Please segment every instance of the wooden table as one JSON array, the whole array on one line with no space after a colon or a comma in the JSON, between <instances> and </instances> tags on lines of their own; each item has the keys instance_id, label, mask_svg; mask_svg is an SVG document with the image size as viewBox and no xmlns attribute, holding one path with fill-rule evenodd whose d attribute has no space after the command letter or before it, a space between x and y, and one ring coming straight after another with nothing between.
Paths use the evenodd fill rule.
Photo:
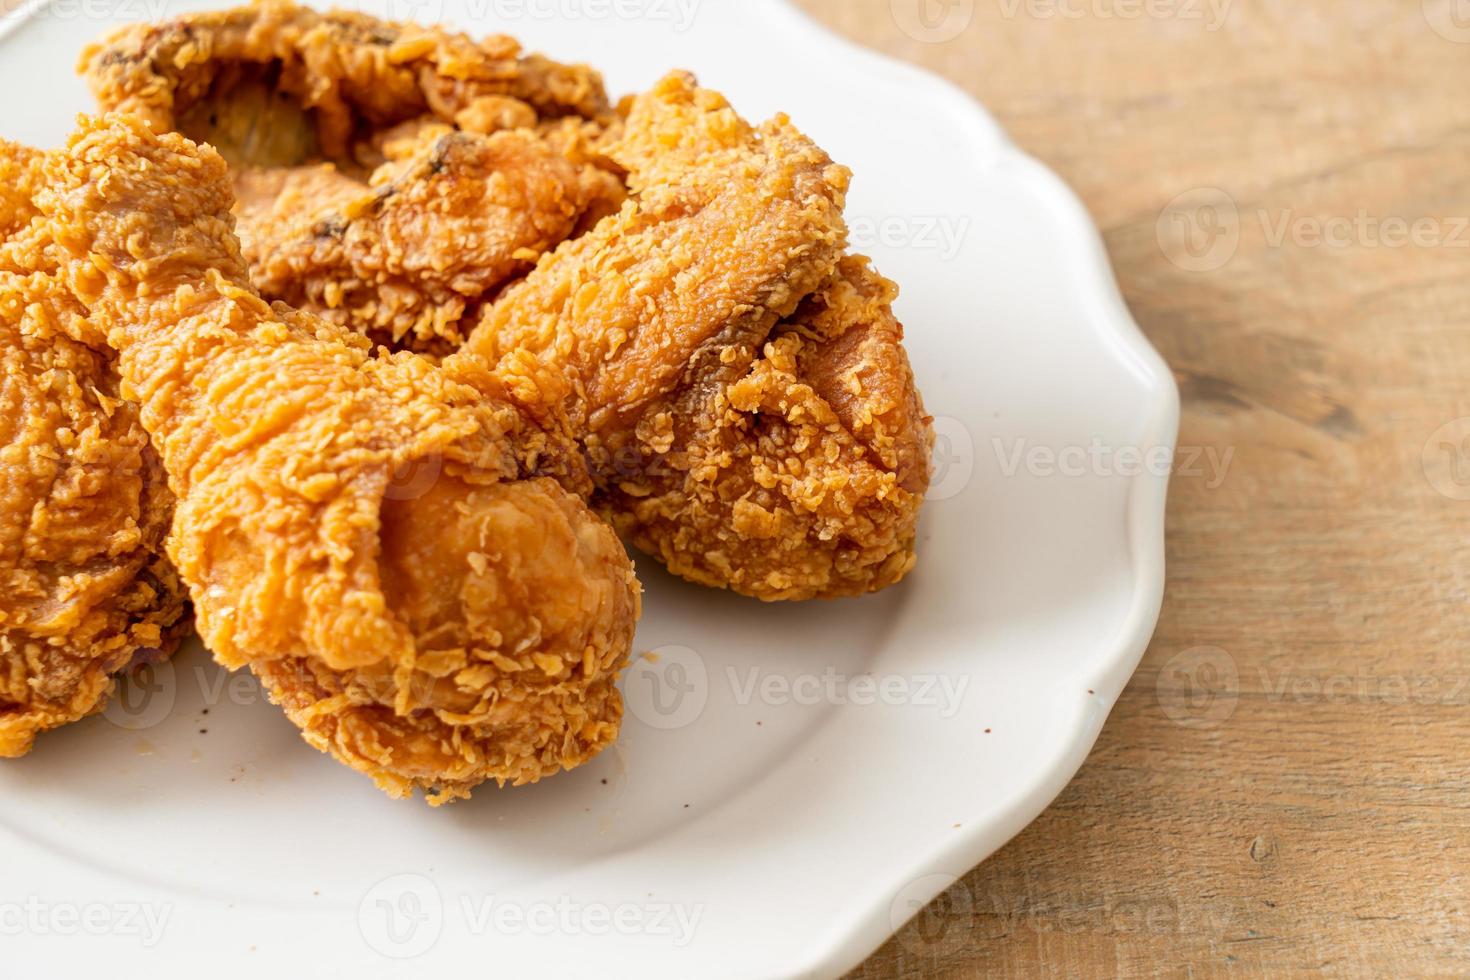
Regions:
<instances>
[{"instance_id":1,"label":"wooden table","mask_svg":"<svg viewBox=\"0 0 1470 980\"><path fill-rule=\"evenodd\" d=\"M1470 563L1462 556L1470 522L1470 419L1470 301L1470 3L1457 0L801 0L813 15L854 39L947 76L985 102L1021 145L1057 170L1082 196L1103 230L1125 294L1141 326L1175 370L1185 398L1181 445L1231 459L1222 482L1202 467L1175 480L1169 512L1169 585L1157 637L1083 771L1043 817L922 915L858 972L863 977L1341 974L1402 976L1470 974Z\"/></svg>"},{"instance_id":2,"label":"wooden table","mask_svg":"<svg viewBox=\"0 0 1470 980\"><path fill-rule=\"evenodd\" d=\"M1157 637L1082 772L1044 816L919 917L855 975L860 977L1370 974L1393 976L1470 974L1470 616L1470 565L1462 556L1470 504L1470 2L1449 0L797 0L813 14L852 38L946 75L986 103L1019 142L1073 184L1098 219L1134 315L1176 371L1185 398L1181 446L1230 461L1223 473L1201 466L1175 481L1169 512L1169 586Z\"/></svg>"}]
</instances>

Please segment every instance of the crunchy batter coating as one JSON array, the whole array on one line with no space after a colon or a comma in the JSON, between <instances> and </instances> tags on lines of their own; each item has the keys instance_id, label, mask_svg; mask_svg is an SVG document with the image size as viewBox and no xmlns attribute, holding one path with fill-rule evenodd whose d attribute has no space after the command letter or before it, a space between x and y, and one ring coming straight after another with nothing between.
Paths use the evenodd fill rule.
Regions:
<instances>
[{"instance_id":1,"label":"crunchy batter coating","mask_svg":"<svg viewBox=\"0 0 1470 980\"><path fill-rule=\"evenodd\" d=\"M692 581L771 600L855 595L893 585L913 567L917 517L928 482L932 436L890 307L897 290L860 259L844 257L847 236L842 211L850 175L782 117L755 128L740 119L721 96L676 73L633 102L623 137L609 152L627 170L634 199L583 237L566 243L488 310L459 359L493 362L530 352L568 376L574 393L570 406L597 483L596 503L628 539Z\"/></svg>"},{"instance_id":2,"label":"crunchy batter coating","mask_svg":"<svg viewBox=\"0 0 1470 980\"><path fill-rule=\"evenodd\" d=\"M37 734L101 711L113 687L112 676L137 661L172 654L186 625L184 592L162 550L173 499L135 408L121 399L117 375L108 358L73 338L85 331L80 309L56 277L48 240L36 230L32 196L39 182L42 155L0 140L0 758L28 753Z\"/></svg>"},{"instance_id":3,"label":"crunchy batter coating","mask_svg":"<svg viewBox=\"0 0 1470 980\"><path fill-rule=\"evenodd\" d=\"M856 595L893 585L913 567L917 516L928 484L932 438L891 308L895 288L864 264L847 259L843 201L850 176L782 117L757 129L740 119L721 98L679 74L612 114L595 75L525 69L523 86L481 87L439 100L444 76L475 75L504 38L477 47L462 37L270 3L125 35L90 55L90 76L104 106L163 104L158 89L189 95L190 110L163 114L162 123L221 142L258 167L239 171L241 230L255 279L265 295L311 310L387 345L446 357L481 323L465 354L491 363L524 349L565 374L576 396L567 402L597 481L596 505L627 539L688 579L770 600ZM206 84L190 83L168 64L182 49L193 66L216 65ZM380 34L397 55L365 59L362 34ZM317 104L351 120L327 129L353 135L327 139ZM420 59L417 85L395 81L402 59ZM324 153L334 168L278 168ZM579 91L579 98L545 99L542 90ZM549 85L547 77L580 77L586 85ZM379 167L370 185L352 168ZM202 37L196 52L176 38ZM302 92L330 91L325 103ZM261 72L270 57L285 67Z\"/></svg>"},{"instance_id":4,"label":"crunchy batter coating","mask_svg":"<svg viewBox=\"0 0 1470 980\"><path fill-rule=\"evenodd\" d=\"M230 182L222 157L175 134L156 135L135 117L92 121L45 167L50 188L38 198L67 260L67 282L107 333L179 498L168 548L195 601L200 634L222 664L252 667L310 743L368 775L395 797L421 788L434 804L466 796L483 780L526 783L587 761L617 735L623 706L614 682L628 655L639 608L638 587L619 541L566 486L587 488L579 454L560 426L537 424L513 405L494 374L461 368L473 386L411 353L372 359L362 338L311 315L264 302L252 287L232 227ZM523 364L515 378L521 403L536 403L533 383L547 384L542 418L556 422L557 383Z\"/></svg>"},{"instance_id":5,"label":"crunchy batter coating","mask_svg":"<svg viewBox=\"0 0 1470 980\"><path fill-rule=\"evenodd\" d=\"M0 243L4 243L29 226L37 215L32 198L40 178L40 167L43 156L41 152L0 139Z\"/></svg>"},{"instance_id":6,"label":"crunchy batter coating","mask_svg":"<svg viewBox=\"0 0 1470 980\"><path fill-rule=\"evenodd\" d=\"M223 13L190 15L159 26L129 27L87 51L81 65L103 109L138 112L155 125L215 145L237 169L240 234L257 286L266 297L314 312L389 346L442 355L463 344L461 320L562 241L618 207L625 196L620 177L599 150L617 120L595 71L522 54L515 41L500 35L477 43L462 35L346 13L323 14L277 0Z\"/></svg>"},{"instance_id":7,"label":"crunchy batter coating","mask_svg":"<svg viewBox=\"0 0 1470 980\"><path fill-rule=\"evenodd\" d=\"M516 40L500 34L477 42L464 35L407 23L393 23L342 10L324 14L284 0L260 0L246 7L125 27L84 51L80 66L103 109L138 114L159 130L177 130L197 140L210 142L233 162L280 165L302 163L314 156L342 163L353 160L356 144L376 131L428 114L450 123L463 113L472 121L520 102L538 117L606 118L610 111L600 76L588 67L562 65L538 55L525 55ZM289 151L295 159L262 160L272 147ZM236 95L248 103L233 113L229 108Z\"/></svg>"},{"instance_id":8,"label":"crunchy batter coating","mask_svg":"<svg viewBox=\"0 0 1470 980\"><path fill-rule=\"evenodd\" d=\"M238 173L240 235L256 286L265 295L320 314L384 344L443 355L463 344L460 325L467 312L506 282L527 272L542 255L569 237L594 200L595 191L575 165L531 131L503 131L488 138L446 129L407 159L384 164L368 186L327 165L287 169L249 169Z\"/></svg>"}]
</instances>

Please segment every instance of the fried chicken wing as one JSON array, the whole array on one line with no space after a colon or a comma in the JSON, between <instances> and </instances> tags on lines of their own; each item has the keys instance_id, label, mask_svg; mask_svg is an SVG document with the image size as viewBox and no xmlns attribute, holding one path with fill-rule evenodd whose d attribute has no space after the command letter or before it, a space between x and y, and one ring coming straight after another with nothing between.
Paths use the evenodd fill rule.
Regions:
<instances>
[{"instance_id":1,"label":"fried chicken wing","mask_svg":"<svg viewBox=\"0 0 1470 980\"><path fill-rule=\"evenodd\" d=\"M171 655L187 625L183 590L162 550L173 502L135 407L123 400L109 353L94 350L75 338L86 333L81 310L58 279L47 237L39 233L32 197L40 183L41 154L0 140L0 758L28 753L37 734L101 711L113 687L113 676L135 662Z\"/></svg>"},{"instance_id":2,"label":"fried chicken wing","mask_svg":"<svg viewBox=\"0 0 1470 980\"><path fill-rule=\"evenodd\" d=\"M466 796L485 779L522 784L586 762L616 736L623 707L614 683L627 658L640 605L637 583L617 537L580 500L587 474L555 408L564 393L524 362L512 378L520 404L533 404L538 383L547 401L536 420L513 404L497 375L470 364L455 376L412 354L373 358L364 339L315 316L264 302L253 288L232 227L230 181L222 157L173 133L155 134L134 117L90 121L45 168L50 188L38 197L56 241L66 254L66 281L107 334L179 499L168 548L194 600L201 636L223 665L252 668L311 744L366 774L395 797L421 788L434 804Z\"/></svg>"},{"instance_id":3,"label":"fried chicken wing","mask_svg":"<svg viewBox=\"0 0 1470 980\"><path fill-rule=\"evenodd\" d=\"M155 125L216 146L236 168L241 240L262 295L323 316L389 346L443 355L464 342L461 320L556 245L622 204L622 180L598 149L617 120L596 72L522 54L516 42L500 35L477 43L462 35L346 13L323 14L279 0L230 11L184 17L160 26L130 26L88 51L81 64L103 110L138 112Z\"/></svg>"},{"instance_id":4,"label":"fried chicken wing","mask_svg":"<svg viewBox=\"0 0 1470 980\"><path fill-rule=\"evenodd\" d=\"M847 234L842 212L850 175L781 116L757 129L741 119L723 98L677 73L634 101L622 138L609 153L627 172L633 199L583 237L567 242L488 310L458 360L498 361L534 352L543 364L565 371L574 393L570 406L597 484L596 503L626 537L686 579L770 600L855 595L892 585L912 569L918 511L928 484L932 432L913 380L891 305L897 290L860 259L844 256Z\"/></svg>"},{"instance_id":5,"label":"fried chicken wing","mask_svg":"<svg viewBox=\"0 0 1470 980\"><path fill-rule=\"evenodd\" d=\"M592 191L575 165L530 131L504 131L488 137L446 130L405 160L385 163L368 186L327 165L290 169L243 170L237 177L241 237L255 284L265 295L317 313L386 345L440 354L450 353L464 341L459 326L467 311L510 279L529 270L541 256L569 237L592 201Z\"/></svg>"},{"instance_id":6,"label":"fried chicken wing","mask_svg":"<svg viewBox=\"0 0 1470 980\"><path fill-rule=\"evenodd\" d=\"M217 147L232 163L264 164L271 147L306 148L296 159L276 159L277 164L303 163L313 155L341 163L352 159L356 143L369 131L386 128L429 113L450 123L463 112L483 116L488 108L523 105L538 118L574 116L590 119L606 118L610 111L600 75L585 66L562 65L538 55L524 55L515 39L499 34L477 42L464 35L342 11L323 14L284 0L259 0L246 7L124 27L84 52L80 65L103 109L138 114L159 130L174 130Z\"/></svg>"}]
</instances>

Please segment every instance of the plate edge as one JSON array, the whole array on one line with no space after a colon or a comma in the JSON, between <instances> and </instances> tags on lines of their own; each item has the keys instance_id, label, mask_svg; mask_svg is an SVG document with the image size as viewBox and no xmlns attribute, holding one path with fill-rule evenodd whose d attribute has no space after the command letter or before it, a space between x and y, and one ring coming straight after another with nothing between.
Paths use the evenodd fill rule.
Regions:
<instances>
[{"instance_id":1,"label":"plate edge","mask_svg":"<svg viewBox=\"0 0 1470 980\"><path fill-rule=\"evenodd\" d=\"M1141 330L1123 298L1100 231L1076 192L1048 167L1019 148L981 102L941 75L853 42L811 17L791 0L756 0L755 4L829 47L941 95L940 108L962 121L989 165L1014 170L1024 179L1041 184L1050 203L1057 205L1089 253L1087 264L1094 279L1088 289L1114 334L1147 375L1154 398L1143 434L1143 449L1168 446L1172 454L1177 446L1180 418L1180 393L1171 370ZM1077 722L1064 741L1066 763L1048 779L1040 780L1006 823L1001 844L968 847L961 841L942 846L933 860L912 871L915 878L933 872L961 877L985 861L1038 817L1075 777L1092 750L1106 720L1141 661L1156 628L1162 605L1165 581L1164 531L1169 477L1143 473L1131 482L1126 506L1129 556L1135 570L1134 592L1123 625L1109 645L1108 664L1093 681L1093 689L1107 692L1105 710L1079 713ZM870 908L832 932L807 962L781 977L841 977L866 961L944 889L914 896L916 909L898 922L888 917L888 907Z\"/></svg>"},{"instance_id":2,"label":"plate edge","mask_svg":"<svg viewBox=\"0 0 1470 980\"><path fill-rule=\"evenodd\" d=\"M24 0L17 8L0 17L0 39L4 38L32 18L52 0Z\"/></svg>"},{"instance_id":3,"label":"plate edge","mask_svg":"<svg viewBox=\"0 0 1470 980\"><path fill-rule=\"evenodd\" d=\"M1137 359L1158 389L1144 438L1155 446L1177 446L1181 399L1176 382L1160 354L1146 338L1124 302L1097 226L1073 190L1044 164L1019 149L985 107L957 85L935 73L848 40L806 14L791 0L747 0L750 6L779 17L835 52L875 66L936 93L940 110L964 122L979 157L986 165L1014 167L1027 178L1048 185L1048 198L1068 212L1067 220L1094 255L1088 265L1099 280L1092 284L1093 300L1112 310L1106 317L1116 336ZM1109 647L1114 651L1095 688L1110 692L1105 711L1080 715L1068 739L1067 763L1048 780L1041 780L1006 825L1006 841L1034 821L1073 779L1093 747L1110 710L1141 660L1157 624L1164 591L1164 523L1169 477L1144 474L1132 480L1128 494L1129 554L1136 570L1133 598L1120 633ZM861 965L918 911L894 925L885 906L877 910L888 924L872 929L866 924L880 921L874 915L861 915L834 930L807 962L778 976L838 977ZM967 873L1004 846L980 846L978 856L965 856L963 843L943 846L937 862ZM34 18L52 0L26 0L16 9L0 18L0 41ZM925 904L940 894L921 895Z\"/></svg>"}]
</instances>

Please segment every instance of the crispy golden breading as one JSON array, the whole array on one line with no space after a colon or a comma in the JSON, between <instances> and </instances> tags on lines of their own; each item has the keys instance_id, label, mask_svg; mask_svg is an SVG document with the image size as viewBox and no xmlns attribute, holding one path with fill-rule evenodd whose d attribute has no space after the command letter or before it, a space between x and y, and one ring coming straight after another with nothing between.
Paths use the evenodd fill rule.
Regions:
<instances>
[{"instance_id":1,"label":"crispy golden breading","mask_svg":"<svg viewBox=\"0 0 1470 980\"><path fill-rule=\"evenodd\" d=\"M171 655L186 626L184 592L162 550L173 501L135 407L122 400L110 358L73 339L85 331L80 308L57 278L48 240L36 230L32 196L40 180L40 153L0 141L0 758L25 755L38 734L100 711L113 687L112 676L138 661Z\"/></svg>"},{"instance_id":2,"label":"crispy golden breading","mask_svg":"<svg viewBox=\"0 0 1470 980\"><path fill-rule=\"evenodd\" d=\"M339 50L343 62L362 58L361 32L380 31L428 76L449 75L447 51L478 66L464 38L397 25L308 14L280 3L181 22L190 34L226 38L209 57L236 65L245 49L254 70L224 69L206 85L184 85L181 73L102 70L129 46L175 55L179 25L92 55L91 73L104 107L127 104L122 94L149 90L139 79L169 76L171 90L200 90L190 104L209 106L210 135L267 168L240 172L241 232L256 281L265 295L320 314L384 344L444 357L464 342L468 324L483 323L466 354L491 362L525 349L565 375L577 395L568 404L599 486L595 503L625 537L693 581L774 600L859 594L892 585L910 570L932 439L892 312L893 287L865 265L847 259L843 201L850 176L783 118L752 128L721 99L679 74L611 114L595 75L553 109L513 87L436 101L429 86L377 85L384 61L346 74L327 57L262 75L262 51ZM318 104L301 93L322 88L352 121L353 138L325 139L301 107ZM331 155L337 169L273 170L279 159L303 152ZM245 21L252 35L291 36L291 44L235 41ZM192 133L202 112L165 120ZM804 352L793 369L781 359L798 345ZM351 168L380 167L370 183ZM530 264L555 249L522 283Z\"/></svg>"},{"instance_id":3,"label":"crispy golden breading","mask_svg":"<svg viewBox=\"0 0 1470 980\"><path fill-rule=\"evenodd\" d=\"M539 118L575 116L594 120L611 115L600 75L585 66L562 65L538 55L524 55L515 39L499 34L477 42L464 35L342 11L324 14L283 0L262 0L245 7L125 27L84 52L80 66L102 108L138 114L159 130L178 130L194 139L211 142L233 163L267 164L265 147L307 147L298 158L269 161L277 165L300 164L315 156L340 163L352 160L356 142L371 132L430 113L450 123L463 113L471 122L521 102ZM281 136L290 118L313 130L305 140ZM236 92L250 103L240 112L226 112Z\"/></svg>"},{"instance_id":4,"label":"crispy golden breading","mask_svg":"<svg viewBox=\"0 0 1470 980\"><path fill-rule=\"evenodd\" d=\"M534 383L546 384L541 425L516 408L489 372L467 384L412 353L372 358L362 338L314 316L264 302L252 287L232 228L230 180L222 157L173 133L155 134L134 117L89 122L45 167L49 189L38 197L55 241L67 254L67 281L118 350L120 368L180 497L168 548L194 600L201 635L222 664L252 667L310 743L368 775L396 797L421 788L435 804L464 796L485 779L524 784L587 761L617 736L623 705L614 683L627 658L640 606L633 570L615 535L566 487L587 488L580 457L554 407L564 393L524 363L514 377L520 402L535 403Z\"/></svg>"},{"instance_id":5,"label":"crispy golden breading","mask_svg":"<svg viewBox=\"0 0 1470 980\"><path fill-rule=\"evenodd\" d=\"M329 164L291 169L243 170L237 176L241 239L255 284L264 295L319 314L385 345L410 347L421 352L447 354L464 342L459 326L466 312L570 236L594 199L578 168L531 131L512 130L487 137L445 129L404 160L385 163L368 186L342 174Z\"/></svg>"},{"instance_id":6,"label":"crispy golden breading","mask_svg":"<svg viewBox=\"0 0 1470 980\"><path fill-rule=\"evenodd\" d=\"M609 152L627 170L634 199L583 237L567 242L489 309L459 359L498 360L530 352L567 375L575 395L570 406L597 483L596 503L628 539L692 581L771 600L855 595L892 585L912 569L918 512L928 484L932 431L920 401L890 306L897 290L860 259L845 258L846 228L841 214L850 175L781 116L757 129L740 119L723 98L677 73L634 101L622 138Z\"/></svg>"},{"instance_id":7,"label":"crispy golden breading","mask_svg":"<svg viewBox=\"0 0 1470 980\"><path fill-rule=\"evenodd\" d=\"M499 35L477 43L462 35L346 13L325 14L275 0L223 13L190 15L159 26L131 26L89 50L81 63L102 109L138 112L160 129L171 129L218 148L237 170L240 234L257 286L264 296L325 317L386 345L442 355L464 343L461 321L549 250L618 207L625 195L619 175L599 150L618 121L595 71L522 54L515 41Z\"/></svg>"},{"instance_id":8,"label":"crispy golden breading","mask_svg":"<svg viewBox=\"0 0 1470 980\"><path fill-rule=\"evenodd\" d=\"M38 214L32 200L40 178L40 167L43 157L41 152L0 139L0 244L28 227Z\"/></svg>"}]
</instances>

